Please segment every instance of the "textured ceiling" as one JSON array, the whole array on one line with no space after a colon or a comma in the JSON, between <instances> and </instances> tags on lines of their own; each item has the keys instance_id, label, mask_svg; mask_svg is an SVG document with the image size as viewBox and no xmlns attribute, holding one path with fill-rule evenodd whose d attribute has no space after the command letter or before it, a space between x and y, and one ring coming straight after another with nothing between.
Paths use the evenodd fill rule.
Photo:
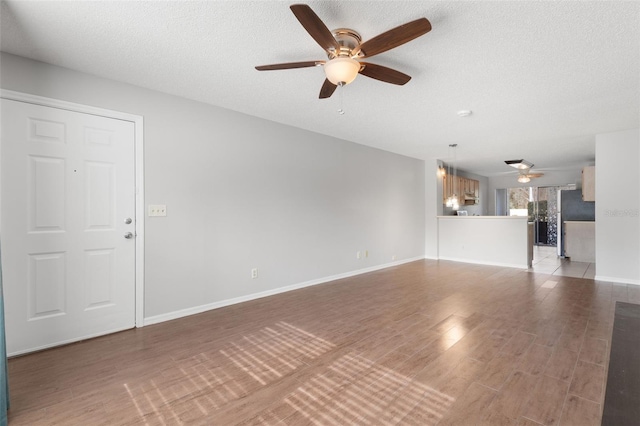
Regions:
<instances>
[{"instance_id":1,"label":"textured ceiling","mask_svg":"<svg viewBox=\"0 0 640 426\"><path fill-rule=\"evenodd\" d=\"M307 2L330 29L345 27L357 30L365 41L391 28L423 16L432 22L433 31L407 44L369 59L373 62L402 71L414 77L406 86L395 86L360 76L343 90L344 115L338 115L339 93L327 100L317 99L324 77L322 67L266 72L255 71L255 65L326 58L323 51L301 26L289 9L289 1L114 2L48 1L41 2L3 1L1 11L2 51L216 105L282 123L421 159L449 157L448 145L456 142L459 167L484 175L505 173L504 159L525 158L535 163L538 170L572 168L594 161L595 134L640 127L640 3L612 1L507 1L311 1ZM474 113L463 119L455 113L465 108Z\"/></svg>"}]
</instances>

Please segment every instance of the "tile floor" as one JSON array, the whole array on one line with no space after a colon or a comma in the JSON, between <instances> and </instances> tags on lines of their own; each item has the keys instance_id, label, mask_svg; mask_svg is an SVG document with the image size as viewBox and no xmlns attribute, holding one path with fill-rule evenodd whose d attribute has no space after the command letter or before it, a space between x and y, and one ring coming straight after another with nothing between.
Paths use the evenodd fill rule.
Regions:
<instances>
[{"instance_id":1,"label":"tile floor","mask_svg":"<svg viewBox=\"0 0 640 426\"><path fill-rule=\"evenodd\" d=\"M534 246L534 256L532 266L529 270L530 272L550 274L556 276L561 276L578 278L593 279L595 278L596 267L595 263L582 262L578 262L560 258L556 255L556 246Z\"/></svg>"}]
</instances>

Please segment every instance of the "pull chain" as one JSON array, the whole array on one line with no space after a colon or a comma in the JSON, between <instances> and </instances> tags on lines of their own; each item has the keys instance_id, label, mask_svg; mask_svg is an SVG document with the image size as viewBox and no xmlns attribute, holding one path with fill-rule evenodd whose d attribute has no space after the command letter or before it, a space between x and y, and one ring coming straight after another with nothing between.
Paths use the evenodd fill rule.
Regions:
<instances>
[{"instance_id":1,"label":"pull chain","mask_svg":"<svg viewBox=\"0 0 640 426\"><path fill-rule=\"evenodd\" d=\"M344 89L344 83L340 82L339 84L338 82L339 100L338 112L341 116L345 114L345 112L343 108L343 103L344 93L343 95Z\"/></svg>"}]
</instances>

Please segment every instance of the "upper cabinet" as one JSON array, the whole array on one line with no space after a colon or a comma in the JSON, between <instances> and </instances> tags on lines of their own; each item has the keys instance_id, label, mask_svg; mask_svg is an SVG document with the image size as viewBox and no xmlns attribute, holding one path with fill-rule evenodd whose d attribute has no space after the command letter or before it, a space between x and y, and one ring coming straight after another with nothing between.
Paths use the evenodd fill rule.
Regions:
<instances>
[{"instance_id":1,"label":"upper cabinet","mask_svg":"<svg viewBox=\"0 0 640 426\"><path fill-rule=\"evenodd\" d=\"M583 201L595 201L595 166L588 166L583 168L582 173L582 197Z\"/></svg>"},{"instance_id":2,"label":"upper cabinet","mask_svg":"<svg viewBox=\"0 0 640 426\"><path fill-rule=\"evenodd\" d=\"M479 196L480 188L479 181L458 176L445 175L443 178L443 202L446 202L447 198L455 194L458 196L459 203L462 205L474 205L479 203Z\"/></svg>"}]
</instances>

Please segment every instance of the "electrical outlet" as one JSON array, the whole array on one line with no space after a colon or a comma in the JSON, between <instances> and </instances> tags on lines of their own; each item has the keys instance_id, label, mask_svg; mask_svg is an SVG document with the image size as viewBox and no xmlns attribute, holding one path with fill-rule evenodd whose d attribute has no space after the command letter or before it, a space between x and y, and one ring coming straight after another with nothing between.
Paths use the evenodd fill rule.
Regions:
<instances>
[{"instance_id":1,"label":"electrical outlet","mask_svg":"<svg viewBox=\"0 0 640 426\"><path fill-rule=\"evenodd\" d=\"M163 217L167 216L166 210L166 205L149 205L148 208L148 216L152 217L153 216Z\"/></svg>"},{"instance_id":2,"label":"electrical outlet","mask_svg":"<svg viewBox=\"0 0 640 426\"><path fill-rule=\"evenodd\" d=\"M258 270L257 268L253 268L252 270L251 268L251 278L254 279L258 278Z\"/></svg>"},{"instance_id":3,"label":"electrical outlet","mask_svg":"<svg viewBox=\"0 0 640 426\"><path fill-rule=\"evenodd\" d=\"M356 258L359 259L361 258L361 253L362 252L358 251L356 253Z\"/></svg>"},{"instance_id":4,"label":"electrical outlet","mask_svg":"<svg viewBox=\"0 0 640 426\"><path fill-rule=\"evenodd\" d=\"M367 249L366 251L365 249L365 258L367 258L369 254Z\"/></svg>"},{"instance_id":5,"label":"electrical outlet","mask_svg":"<svg viewBox=\"0 0 640 426\"><path fill-rule=\"evenodd\" d=\"M396 259L396 255L393 255L392 257L392 261L395 261Z\"/></svg>"}]
</instances>

